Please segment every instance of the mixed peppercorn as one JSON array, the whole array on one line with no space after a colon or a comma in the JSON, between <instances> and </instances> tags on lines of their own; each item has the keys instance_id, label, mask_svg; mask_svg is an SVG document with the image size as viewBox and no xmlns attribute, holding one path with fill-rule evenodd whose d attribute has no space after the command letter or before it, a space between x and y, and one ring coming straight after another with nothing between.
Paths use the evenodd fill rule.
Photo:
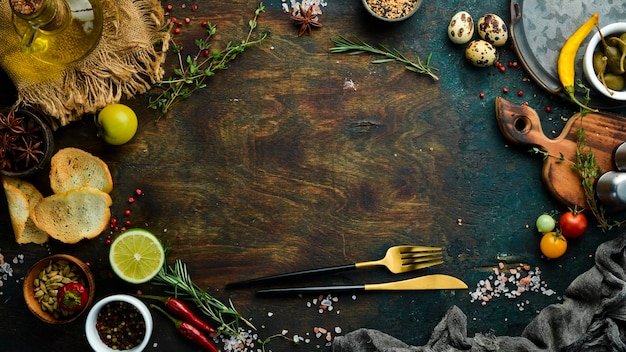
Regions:
<instances>
[{"instance_id":1,"label":"mixed peppercorn","mask_svg":"<svg viewBox=\"0 0 626 352\"><path fill-rule=\"evenodd\" d=\"M129 350L141 343L146 333L146 326L143 317L137 308L127 302L119 301L107 303L98 314L96 321L96 328L101 341L113 350Z\"/></svg>"}]
</instances>

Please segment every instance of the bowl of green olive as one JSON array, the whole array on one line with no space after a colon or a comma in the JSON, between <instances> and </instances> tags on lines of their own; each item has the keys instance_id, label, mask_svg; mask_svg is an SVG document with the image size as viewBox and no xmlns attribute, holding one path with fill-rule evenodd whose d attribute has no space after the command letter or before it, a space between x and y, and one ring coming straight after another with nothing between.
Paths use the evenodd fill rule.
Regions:
<instances>
[{"instance_id":1,"label":"bowl of green olive","mask_svg":"<svg viewBox=\"0 0 626 352\"><path fill-rule=\"evenodd\" d=\"M619 22L607 25L603 27L593 35L588 44L583 57L583 68L586 79L592 86L596 90L607 97L615 100L626 101L626 22Z\"/></svg>"}]
</instances>

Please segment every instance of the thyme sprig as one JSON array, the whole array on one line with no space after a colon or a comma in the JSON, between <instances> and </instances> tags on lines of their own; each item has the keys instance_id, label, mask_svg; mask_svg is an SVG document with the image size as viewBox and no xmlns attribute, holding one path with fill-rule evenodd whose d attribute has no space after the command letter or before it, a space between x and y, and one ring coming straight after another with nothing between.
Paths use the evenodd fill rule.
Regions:
<instances>
[{"instance_id":1,"label":"thyme sprig","mask_svg":"<svg viewBox=\"0 0 626 352\"><path fill-rule=\"evenodd\" d=\"M181 297L191 299L203 313L221 325L217 329L219 332L229 336L233 336L241 339L239 330L240 322L244 323L256 331L256 328L247 320L240 315L230 300L228 306L195 284L188 272L186 265L181 260L177 260L172 268L165 265L153 280L155 284L166 285L173 287L173 292L168 292L176 297Z\"/></svg>"},{"instance_id":2,"label":"thyme sprig","mask_svg":"<svg viewBox=\"0 0 626 352\"><path fill-rule=\"evenodd\" d=\"M437 81L440 78L434 73L439 69L429 65L433 54L429 53L424 63L418 55L416 62L412 61L396 49L390 49L379 43L379 49L357 38L353 41L342 36L331 38L331 40L335 43L336 47L331 47L330 50L333 53L347 53L353 55L368 53L384 56L385 58L373 60L372 63L378 64L397 61L395 62L404 63L406 69L421 74L425 74Z\"/></svg>"},{"instance_id":3,"label":"thyme sprig","mask_svg":"<svg viewBox=\"0 0 626 352\"><path fill-rule=\"evenodd\" d=\"M160 110L162 114L166 114L169 110L178 100L188 98L195 92L206 87L205 79L214 75L217 71L227 69L226 64L234 59L248 47L262 43L268 36L269 32L262 32L257 39L253 40L252 35L257 26L258 16L265 11L265 6L261 1L255 11L254 17L248 21L248 32L246 38L235 44L231 41L222 49L212 49L211 40L217 31L216 26L207 21L206 28L206 38L194 40L197 51L194 56L188 55L183 58L183 46L176 43L171 39L173 53L178 56L178 66L174 71L174 76L161 81L156 87L163 90L156 98L149 98L149 108Z\"/></svg>"}]
</instances>

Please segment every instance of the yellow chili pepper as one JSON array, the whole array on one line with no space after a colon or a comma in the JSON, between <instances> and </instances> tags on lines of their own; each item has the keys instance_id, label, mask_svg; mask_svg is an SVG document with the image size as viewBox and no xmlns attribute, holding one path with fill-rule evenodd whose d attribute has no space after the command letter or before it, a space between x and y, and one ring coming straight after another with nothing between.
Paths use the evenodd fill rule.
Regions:
<instances>
[{"instance_id":1,"label":"yellow chili pepper","mask_svg":"<svg viewBox=\"0 0 626 352\"><path fill-rule=\"evenodd\" d=\"M592 111L598 111L581 103L575 96L575 60L576 54L582 42L598 23L599 14L595 13L572 34L565 43L560 52L557 66L559 79L565 91L571 99L571 100L584 109Z\"/></svg>"}]
</instances>

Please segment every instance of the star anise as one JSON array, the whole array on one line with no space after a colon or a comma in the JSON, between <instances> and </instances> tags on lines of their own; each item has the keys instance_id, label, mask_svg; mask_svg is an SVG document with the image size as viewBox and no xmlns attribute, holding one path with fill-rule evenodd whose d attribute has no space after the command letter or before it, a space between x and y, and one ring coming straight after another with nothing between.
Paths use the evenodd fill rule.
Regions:
<instances>
[{"instance_id":1,"label":"star anise","mask_svg":"<svg viewBox=\"0 0 626 352\"><path fill-rule=\"evenodd\" d=\"M40 149L41 141L36 142L31 138L26 138L22 137L22 145L14 149L19 152L15 162L19 162L23 161L26 168L28 168L31 163L38 164L40 156L44 155L44 152Z\"/></svg>"},{"instance_id":2,"label":"star anise","mask_svg":"<svg viewBox=\"0 0 626 352\"><path fill-rule=\"evenodd\" d=\"M299 29L298 37L302 36L308 29L310 35L312 27L316 27L318 28L323 26L318 20L318 14L313 14L313 6L309 6L306 12L301 5L300 7L300 11L299 15L295 16L290 16L292 20L296 21L296 24L300 26L300 31Z\"/></svg>"},{"instance_id":3,"label":"star anise","mask_svg":"<svg viewBox=\"0 0 626 352\"><path fill-rule=\"evenodd\" d=\"M8 130L13 133L18 134L24 132L24 128L23 123L24 121L23 117L17 117L12 109L9 113L4 116L4 118L0 118L0 130Z\"/></svg>"}]
</instances>

